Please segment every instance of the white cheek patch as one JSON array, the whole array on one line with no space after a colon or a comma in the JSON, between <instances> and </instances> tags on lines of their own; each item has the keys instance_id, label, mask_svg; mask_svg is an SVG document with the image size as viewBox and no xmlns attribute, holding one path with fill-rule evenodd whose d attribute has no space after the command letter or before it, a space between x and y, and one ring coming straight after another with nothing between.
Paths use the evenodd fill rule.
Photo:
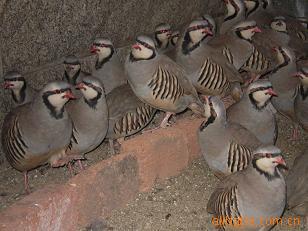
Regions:
<instances>
[{"instance_id":1,"label":"white cheek patch","mask_svg":"<svg viewBox=\"0 0 308 231\"><path fill-rule=\"evenodd\" d=\"M251 31L253 30L251 29L247 30L243 30L241 33L244 38L250 40L254 34L255 33Z\"/></svg>"},{"instance_id":2,"label":"white cheek patch","mask_svg":"<svg viewBox=\"0 0 308 231\"><path fill-rule=\"evenodd\" d=\"M151 57L153 53L154 52L150 49L146 48L143 46L139 44L139 45L141 49L142 50L136 49L132 49L132 53L135 58L140 59L147 59Z\"/></svg>"},{"instance_id":3,"label":"white cheek patch","mask_svg":"<svg viewBox=\"0 0 308 231\"><path fill-rule=\"evenodd\" d=\"M268 100L270 99L271 95L267 94L266 95L266 91L257 91L253 93L253 96L256 101L260 103L264 103Z\"/></svg>"},{"instance_id":4,"label":"white cheek patch","mask_svg":"<svg viewBox=\"0 0 308 231\"><path fill-rule=\"evenodd\" d=\"M24 83L23 81L11 81L10 83L14 85L14 86L11 87L11 89L12 89L15 90L13 89L19 90L23 87Z\"/></svg>"},{"instance_id":5,"label":"white cheek patch","mask_svg":"<svg viewBox=\"0 0 308 231\"><path fill-rule=\"evenodd\" d=\"M57 109L61 109L64 105L69 99L64 97L65 93L61 93L63 94L55 94L51 95L48 97L48 101L49 101L51 105Z\"/></svg>"},{"instance_id":6,"label":"white cheek patch","mask_svg":"<svg viewBox=\"0 0 308 231\"><path fill-rule=\"evenodd\" d=\"M81 89L82 93L83 94L85 98L89 100L94 98L98 95L97 91L92 88L85 86L86 90L85 89Z\"/></svg>"},{"instance_id":7,"label":"white cheek patch","mask_svg":"<svg viewBox=\"0 0 308 231\"><path fill-rule=\"evenodd\" d=\"M232 15L236 12L235 9L232 4L228 3L227 5L227 9L228 13L227 12L227 17Z\"/></svg>"},{"instance_id":8,"label":"white cheek patch","mask_svg":"<svg viewBox=\"0 0 308 231\"><path fill-rule=\"evenodd\" d=\"M190 33L190 37L193 43L197 43L198 42L202 39L204 35L201 30L194 30L196 31L191 31Z\"/></svg>"},{"instance_id":9,"label":"white cheek patch","mask_svg":"<svg viewBox=\"0 0 308 231\"><path fill-rule=\"evenodd\" d=\"M303 75L301 76L304 78L300 78L302 84L306 86L308 86L308 77L303 77Z\"/></svg>"},{"instance_id":10,"label":"white cheek patch","mask_svg":"<svg viewBox=\"0 0 308 231\"><path fill-rule=\"evenodd\" d=\"M248 10L249 11L253 9L255 7L256 3L252 1L245 1L245 4Z\"/></svg>"},{"instance_id":11,"label":"white cheek patch","mask_svg":"<svg viewBox=\"0 0 308 231\"><path fill-rule=\"evenodd\" d=\"M106 47L101 48L100 46L99 51L100 49L99 53L99 57L102 58L108 57L111 53L111 49Z\"/></svg>"}]
</instances>

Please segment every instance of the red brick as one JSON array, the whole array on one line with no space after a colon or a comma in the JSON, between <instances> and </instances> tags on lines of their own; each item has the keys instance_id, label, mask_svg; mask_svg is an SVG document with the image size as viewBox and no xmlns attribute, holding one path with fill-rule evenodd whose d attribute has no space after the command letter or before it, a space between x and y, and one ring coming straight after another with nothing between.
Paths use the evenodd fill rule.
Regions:
<instances>
[{"instance_id":1,"label":"red brick","mask_svg":"<svg viewBox=\"0 0 308 231\"><path fill-rule=\"evenodd\" d=\"M169 177L179 174L189 163L193 159L201 155L197 142L196 132L202 120L198 119L193 120L189 119L177 120L177 123L171 127L166 129L159 129L152 132L137 136L124 142L121 149L121 154L100 162L96 164L74 177L63 185L49 185L42 189L32 193L0 213L0 230L53 230L78 230L98 221L109 215L115 209L122 207L136 196L139 191L146 191L151 189L157 180L161 181Z\"/></svg>"}]
</instances>

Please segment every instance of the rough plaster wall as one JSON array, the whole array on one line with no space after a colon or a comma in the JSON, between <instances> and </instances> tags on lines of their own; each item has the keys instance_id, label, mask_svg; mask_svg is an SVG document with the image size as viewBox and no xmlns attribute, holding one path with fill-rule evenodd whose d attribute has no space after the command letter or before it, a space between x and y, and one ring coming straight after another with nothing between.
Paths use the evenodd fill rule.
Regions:
<instances>
[{"instance_id":1,"label":"rough plaster wall","mask_svg":"<svg viewBox=\"0 0 308 231\"><path fill-rule=\"evenodd\" d=\"M92 71L94 58L89 56L89 46L95 37L104 36L111 38L117 48L129 45L134 37L141 33L151 33L157 24L163 22L170 23L175 28L188 22L193 18L207 12L217 18L223 14L224 10L223 2L219 0L105 0L19 0L0 0L0 82L2 82L4 73L10 70L15 69L23 73L31 85L38 89L49 80L61 78L63 70L61 63L64 56L70 54L75 54L79 57L86 57L81 59L84 70ZM1 89L0 94L0 127L4 116L10 109L10 98L8 92ZM294 0L276 0L279 6L294 7ZM295 0L307 5L308 0Z\"/></svg>"},{"instance_id":2,"label":"rough plaster wall","mask_svg":"<svg viewBox=\"0 0 308 231\"><path fill-rule=\"evenodd\" d=\"M291 15L303 17L307 17L308 15L308 1L306 0L274 0L275 5L278 7L279 7L284 10L288 9L288 10Z\"/></svg>"},{"instance_id":3,"label":"rough plaster wall","mask_svg":"<svg viewBox=\"0 0 308 231\"><path fill-rule=\"evenodd\" d=\"M195 17L207 13L217 16L223 16L224 6L220 0L112 0L53 0L0 0L0 82L2 82L4 73L14 69L22 72L30 84L35 88L40 88L49 80L61 78L63 71L61 63L64 56L74 54L82 58L83 69L90 71L94 65L94 56L90 57L89 48L95 37L110 37L116 47L122 47L131 44L132 40L140 33L151 34L158 23L165 22L170 23L175 28L188 22ZM0 94L0 127L4 116L10 109L10 99L8 91L1 89Z\"/></svg>"}]
</instances>

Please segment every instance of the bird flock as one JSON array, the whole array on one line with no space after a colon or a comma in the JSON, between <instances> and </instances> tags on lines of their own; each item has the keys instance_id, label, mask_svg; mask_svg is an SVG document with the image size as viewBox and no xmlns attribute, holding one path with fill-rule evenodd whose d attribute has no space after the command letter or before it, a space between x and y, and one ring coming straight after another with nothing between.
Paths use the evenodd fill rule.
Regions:
<instances>
[{"instance_id":1,"label":"bird flock","mask_svg":"<svg viewBox=\"0 0 308 231\"><path fill-rule=\"evenodd\" d=\"M286 179L282 171L287 168L280 149L275 145L278 131L275 114L279 113L288 118L293 127L292 138L296 140L299 136L299 126L308 131L308 40L307 19L293 17L273 7L271 0L224 0L227 12L221 25L216 25L215 20L207 14L195 19L177 31L172 31L170 24L162 23L155 28L153 36L139 35L131 47L123 65L120 61L112 42L105 38L95 39L90 49L96 56L95 70L91 73L82 71L79 59L73 55L66 56L63 63L64 71L62 80L49 82L40 90L33 89L19 72L11 71L4 76L4 87L11 90L13 108L5 117L2 130L2 147L7 160L13 168L24 173L25 191L30 192L27 173L31 170L48 163L53 167L67 166L70 170L76 161L83 170L82 160L85 154L93 150L101 144L104 139L109 139L110 149L114 155L114 140L121 140L144 129L151 121L158 110L166 113L160 124L161 129L171 125L169 121L171 116L189 109L204 120L197 131L198 139L204 159L215 175L221 180L208 202L207 211L220 220L215 227L224 230L233 230L235 226L235 217L239 220L246 218L254 219L254 224L245 224L245 230L269 230L273 226L265 226L259 218L280 218L287 207L301 216L308 217L308 149L296 158L294 165Z\"/></svg>"}]
</instances>

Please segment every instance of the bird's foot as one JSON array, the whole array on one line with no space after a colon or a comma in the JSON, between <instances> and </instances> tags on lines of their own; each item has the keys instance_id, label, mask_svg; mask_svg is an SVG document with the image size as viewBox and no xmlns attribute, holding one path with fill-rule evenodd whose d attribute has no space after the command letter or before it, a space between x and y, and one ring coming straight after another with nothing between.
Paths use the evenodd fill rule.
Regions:
<instances>
[{"instance_id":1,"label":"bird's foot","mask_svg":"<svg viewBox=\"0 0 308 231\"><path fill-rule=\"evenodd\" d=\"M168 128L166 127L171 126L171 123L169 121L170 117L176 113L168 112L166 112L166 114L160 125L161 128Z\"/></svg>"},{"instance_id":2,"label":"bird's foot","mask_svg":"<svg viewBox=\"0 0 308 231\"><path fill-rule=\"evenodd\" d=\"M299 140L300 134L299 127L296 125L295 125L292 132L291 139L289 140L294 141L295 141Z\"/></svg>"},{"instance_id":3,"label":"bird's foot","mask_svg":"<svg viewBox=\"0 0 308 231\"><path fill-rule=\"evenodd\" d=\"M24 174L24 186L26 194L30 194L31 193L29 184L28 175L28 171L25 171Z\"/></svg>"}]
</instances>

